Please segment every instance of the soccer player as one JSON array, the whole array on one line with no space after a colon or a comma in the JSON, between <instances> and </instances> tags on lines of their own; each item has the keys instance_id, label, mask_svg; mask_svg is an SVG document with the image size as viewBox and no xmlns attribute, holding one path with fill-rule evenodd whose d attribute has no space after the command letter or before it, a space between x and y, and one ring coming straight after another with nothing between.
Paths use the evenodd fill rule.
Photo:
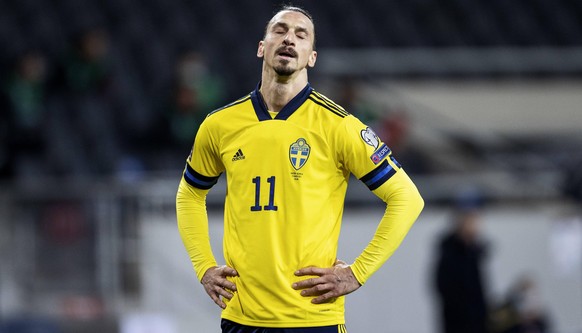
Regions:
<instances>
[{"instance_id":1,"label":"soccer player","mask_svg":"<svg viewBox=\"0 0 582 333\"><path fill-rule=\"evenodd\" d=\"M267 24L263 40L258 43L257 56L263 60L261 81L250 94L208 115L197 133L177 194L177 210L178 228L197 275L209 296L222 310L222 332L290 332L346 332L344 314L344 296L360 288L397 248L422 210L423 201L415 186L387 147L371 129L341 107L313 89L308 82L308 68L314 67L316 60L314 24L310 14L301 8L285 6ZM344 201L350 172L360 179L374 194L387 203L387 208L371 241L351 266L336 258ZM223 246L226 265L218 266L209 243L208 220L205 202L207 193L224 171L226 173L227 189L224 212L224 233Z\"/></svg>"}]
</instances>

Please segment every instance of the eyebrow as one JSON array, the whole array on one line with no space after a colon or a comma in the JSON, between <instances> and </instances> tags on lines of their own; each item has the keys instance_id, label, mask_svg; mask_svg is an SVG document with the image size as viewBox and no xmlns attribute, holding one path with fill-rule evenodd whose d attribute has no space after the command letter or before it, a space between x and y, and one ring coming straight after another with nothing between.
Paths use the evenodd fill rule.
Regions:
<instances>
[{"instance_id":1,"label":"eyebrow","mask_svg":"<svg viewBox=\"0 0 582 333\"><path fill-rule=\"evenodd\" d=\"M275 24L274 22L271 28L271 31L279 27L289 30L289 26L287 23L283 22L276 22ZM303 32L309 35L309 32L307 28L302 26L297 26L295 29L296 32Z\"/></svg>"},{"instance_id":2,"label":"eyebrow","mask_svg":"<svg viewBox=\"0 0 582 333\"><path fill-rule=\"evenodd\" d=\"M287 29L288 29L288 25L286 23L280 22L276 22L278 23L273 23L272 27L271 28L272 31L274 29L280 27Z\"/></svg>"}]
</instances>

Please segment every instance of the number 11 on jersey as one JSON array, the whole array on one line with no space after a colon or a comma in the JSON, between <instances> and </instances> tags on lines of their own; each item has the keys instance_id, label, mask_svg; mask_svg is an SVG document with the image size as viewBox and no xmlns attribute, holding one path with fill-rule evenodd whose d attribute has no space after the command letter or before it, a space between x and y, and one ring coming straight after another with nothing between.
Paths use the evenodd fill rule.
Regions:
<instances>
[{"instance_id":1,"label":"number 11 on jersey","mask_svg":"<svg viewBox=\"0 0 582 333\"><path fill-rule=\"evenodd\" d=\"M277 211L278 207L274 205L275 183L275 176L270 176L272 177L267 178L267 182L269 185L269 194L268 205L264 206L260 205L261 178L261 177L259 176L252 179L252 183L255 184L255 205L250 207L251 211L260 211L264 209L266 211Z\"/></svg>"}]
</instances>

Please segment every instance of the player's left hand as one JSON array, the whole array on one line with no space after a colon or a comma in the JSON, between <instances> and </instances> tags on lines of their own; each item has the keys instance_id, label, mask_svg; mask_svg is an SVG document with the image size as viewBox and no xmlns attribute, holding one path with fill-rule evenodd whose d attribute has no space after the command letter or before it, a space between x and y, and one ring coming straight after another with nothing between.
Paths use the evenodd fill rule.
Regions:
<instances>
[{"instance_id":1,"label":"player's left hand","mask_svg":"<svg viewBox=\"0 0 582 333\"><path fill-rule=\"evenodd\" d=\"M339 259L332 268L309 267L301 268L295 272L295 276L318 276L313 278L296 282L291 287L296 290L302 290L301 295L306 297L317 296L310 302L317 304L328 302L340 296L348 294L356 290L361 286L355 277L349 265Z\"/></svg>"}]
</instances>

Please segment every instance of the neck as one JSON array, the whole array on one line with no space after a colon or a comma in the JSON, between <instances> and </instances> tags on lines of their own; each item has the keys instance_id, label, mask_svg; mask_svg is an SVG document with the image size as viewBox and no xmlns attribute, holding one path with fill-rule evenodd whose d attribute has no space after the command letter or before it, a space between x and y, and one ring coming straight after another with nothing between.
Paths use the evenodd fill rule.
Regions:
<instances>
[{"instance_id":1,"label":"neck","mask_svg":"<svg viewBox=\"0 0 582 333\"><path fill-rule=\"evenodd\" d=\"M268 75L264 70L262 76L262 81L260 91L269 111L279 112L282 108L306 86L308 81L306 70L303 70L288 77L283 77L276 75Z\"/></svg>"}]
</instances>

